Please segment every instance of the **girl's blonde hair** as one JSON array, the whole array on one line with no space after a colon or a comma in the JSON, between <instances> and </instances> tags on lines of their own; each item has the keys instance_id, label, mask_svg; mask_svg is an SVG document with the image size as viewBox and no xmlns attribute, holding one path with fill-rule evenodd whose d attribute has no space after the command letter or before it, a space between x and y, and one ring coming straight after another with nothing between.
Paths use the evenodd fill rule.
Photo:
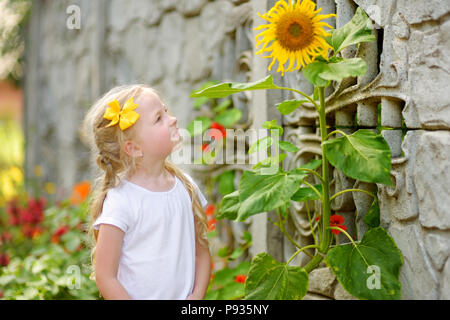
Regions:
<instances>
[{"instance_id":1,"label":"girl's blonde hair","mask_svg":"<svg viewBox=\"0 0 450 320\"><path fill-rule=\"evenodd\" d=\"M93 229L93 224L100 214L102 210L104 200L109 189L113 188L119 185L122 178L129 177L136 168L136 160L124 152L123 147L125 141L135 138L135 125L123 131L117 126L105 127L111 122L103 117L110 101L117 100L122 107L129 98L134 97L134 102L145 91L149 91L159 95L154 89L142 84L120 86L113 88L97 101L88 111L80 128L80 135L85 144L90 148L92 161L97 169L89 202L90 218L91 218L89 232L92 236L93 244L91 256L93 266L95 262L95 245L97 241L98 231ZM192 201L197 240L206 248L209 244L207 238L207 220L205 212L201 204L195 187L179 168L166 159L165 164L166 170L180 179L186 188Z\"/></svg>"}]
</instances>

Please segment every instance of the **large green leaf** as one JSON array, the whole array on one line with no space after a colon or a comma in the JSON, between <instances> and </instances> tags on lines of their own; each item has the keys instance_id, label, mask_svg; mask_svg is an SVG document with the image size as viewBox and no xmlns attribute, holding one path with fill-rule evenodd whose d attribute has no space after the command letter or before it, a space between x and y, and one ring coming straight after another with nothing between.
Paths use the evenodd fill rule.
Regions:
<instances>
[{"instance_id":1,"label":"large green leaf","mask_svg":"<svg viewBox=\"0 0 450 320\"><path fill-rule=\"evenodd\" d=\"M364 60L360 58L343 59L341 58L335 58L328 61L330 62L318 61L312 63L303 68L303 74L307 80L317 87L327 87L330 80L341 81L345 78L352 76L357 76L365 74L367 68Z\"/></svg>"},{"instance_id":2,"label":"large green leaf","mask_svg":"<svg viewBox=\"0 0 450 320\"><path fill-rule=\"evenodd\" d=\"M302 70L302 72L305 78L312 84L317 87L324 87L328 86L329 82L329 81L324 79L320 77L320 74L325 70L326 66L326 62L320 61L316 61L314 62L309 64L305 66Z\"/></svg>"},{"instance_id":3,"label":"large green leaf","mask_svg":"<svg viewBox=\"0 0 450 320\"><path fill-rule=\"evenodd\" d=\"M367 69L366 64L364 60L360 58L350 58L352 59L347 59L340 61L332 63L327 63L324 69L319 75L322 79L329 80L339 81L350 76L355 76L364 75Z\"/></svg>"},{"instance_id":4,"label":"large green leaf","mask_svg":"<svg viewBox=\"0 0 450 320\"><path fill-rule=\"evenodd\" d=\"M342 245L332 248L328 253L327 260L341 285L352 295L361 299L401 299L401 284L398 279L401 265L403 264L402 255L400 251L391 237L386 232L383 228L377 227L366 232L360 243Z\"/></svg>"},{"instance_id":5,"label":"large green leaf","mask_svg":"<svg viewBox=\"0 0 450 320\"><path fill-rule=\"evenodd\" d=\"M382 136L367 129L361 129L352 134L323 142L324 147L327 158L331 164L340 170L349 177L362 181L376 183L382 183L389 186L393 185L390 178L391 162L391 152L388 144Z\"/></svg>"},{"instance_id":6,"label":"large green leaf","mask_svg":"<svg viewBox=\"0 0 450 320\"><path fill-rule=\"evenodd\" d=\"M300 186L303 180L309 172L296 168L286 172L278 172L272 175L261 175L256 172L249 171L245 171L242 176L239 185L239 200L240 204L237 216L237 221L243 221L252 215L273 210L289 202L291 198ZM301 166L312 170L316 169L321 164L321 160L314 159L310 162Z\"/></svg>"},{"instance_id":7,"label":"large green leaf","mask_svg":"<svg viewBox=\"0 0 450 320\"><path fill-rule=\"evenodd\" d=\"M272 75L270 75L258 81L247 83L240 83L232 82L222 83L215 85L211 86L207 88L196 90L191 93L190 97L198 97L203 96L211 98L222 98L232 94L248 90L276 89L279 87L273 83L273 79Z\"/></svg>"},{"instance_id":8,"label":"large green leaf","mask_svg":"<svg viewBox=\"0 0 450 320\"><path fill-rule=\"evenodd\" d=\"M216 218L221 219L226 218L231 220L235 220L237 217L238 211L240 206L239 197L239 190L237 190L233 192L228 194L222 198L221 204Z\"/></svg>"},{"instance_id":9,"label":"large green leaf","mask_svg":"<svg viewBox=\"0 0 450 320\"><path fill-rule=\"evenodd\" d=\"M296 266L290 266L286 263L281 263L277 261L267 253L263 252L255 256L252 262L245 284L245 300L300 300L306 295L308 287L308 274L303 268Z\"/></svg>"},{"instance_id":10,"label":"large green leaf","mask_svg":"<svg viewBox=\"0 0 450 320\"><path fill-rule=\"evenodd\" d=\"M358 7L353 17L347 24L340 28L332 31L332 36L326 38L327 42L331 45L336 53L340 52L343 49L351 45L363 42L370 42L376 39L372 32L372 23L364 11L359 7Z\"/></svg>"},{"instance_id":11,"label":"large green leaf","mask_svg":"<svg viewBox=\"0 0 450 320\"><path fill-rule=\"evenodd\" d=\"M275 209L286 203L297 190L302 180L300 179L298 175L281 172L271 175L260 175L251 171L245 171L242 176L239 185L239 196L240 206L237 218L238 221L244 221L250 216L258 213L265 212Z\"/></svg>"}]
</instances>

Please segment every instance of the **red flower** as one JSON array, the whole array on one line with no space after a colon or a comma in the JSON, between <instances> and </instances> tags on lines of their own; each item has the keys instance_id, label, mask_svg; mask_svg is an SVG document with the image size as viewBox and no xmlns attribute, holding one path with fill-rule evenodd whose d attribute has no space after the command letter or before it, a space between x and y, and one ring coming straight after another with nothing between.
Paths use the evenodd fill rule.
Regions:
<instances>
[{"instance_id":1,"label":"red flower","mask_svg":"<svg viewBox=\"0 0 450 320\"><path fill-rule=\"evenodd\" d=\"M21 228L22 234L27 238L32 238L33 236L34 231L34 227L29 223L27 223L21 226Z\"/></svg>"},{"instance_id":2,"label":"red flower","mask_svg":"<svg viewBox=\"0 0 450 320\"><path fill-rule=\"evenodd\" d=\"M12 235L8 232L10 231L5 231L0 237L1 240L5 242L8 242L12 240Z\"/></svg>"},{"instance_id":3,"label":"red flower","mask_svg":"<svg viewBox=\"0 0 450 320\"><path fill-rule=\"evenodd\" d=\"M208 231L213 231L215 228L217 222L215 218L211 218L213 219L208 220Z\"/></svg>"},{"instance_id":4,"label":"red flower","mask_svg":"<svg viewBox=\"0 0 450 320\"><path fill-rule=\"evenodd\" d=\"M8 266L9 262L10 262L10 258L8 254L7 253L1 254L0 252L0 266L6 266L4 267Z\"/></svg>"},{"instance_id":5,"label":"red flower","mask_svg":"<svg viewBox=\"0 0 450 320\"><path fill-rule=\"evenodd\" d=\"M330 217L330 227L338 227L344 230L345 231L347 230L346 226L343 225L345 219L341 216L336 214ZM342 232L341 231L333 229L334 230L330 230L335 234L337 235Z\"/></svg>"},{"instance_id":6,"label":"red flower","mask_svg":"<svg viewBox=\"0 0 450 320\"><path fill-rule=\"evenodd\" d=\"M210 150L209 144L205 142L205 143L202 144L202 151L209 152Z\"/></svg>"},{"instance_id":7,"label":"red flower","mask_svg":"<svg viewBox=\"0 0 450 320\"><path fill-rule=\"evenodd\" d=\"M65 225L66 226L60 226L53 234L51 238L51 242L54 243L59 243L59 238L70 230L69 226Z\"/></svg>"},{"instance_id":8,"label":"red flower","mask_svg":"<svg viewBox=\"0 0 450 320\"><path fill-rule=\"evenodd\" d=\"M212 204L208 204L205 211L206 215L209 216L213 215L213 214L215 211L215 206Z\"/></svg>"},{"instance_id":9,"label":"red flower","mask_svg":"<svg viewBox=\"0 0 450 320\"><path fill-rule=\"evenodd\" d=\"M237 275L234 280L235 282L240 283L245 283L246 279L246 275L240 274L241 275Z\"/></svg>"},{"instance_id":10,"label":"red flower","mask_svg":"<svg viewBox=\"0 0 450 320\"><path fill-rule=\"evenodd\" d=\"M216 122L213 122L210 127L210 129L214 129L216 130L211 130L208 132L210 137L215 138L213 139L218 140L225 137L226 135L226 128L220 124Z\"/></svg>"}]
</instances>

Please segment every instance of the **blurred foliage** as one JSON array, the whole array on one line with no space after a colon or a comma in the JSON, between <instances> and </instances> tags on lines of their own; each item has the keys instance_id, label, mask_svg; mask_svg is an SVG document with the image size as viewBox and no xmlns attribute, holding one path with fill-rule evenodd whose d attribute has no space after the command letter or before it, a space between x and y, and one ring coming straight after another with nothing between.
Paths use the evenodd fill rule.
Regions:
<instances>
[{"instance_id":1,"label":"blurred foliage","mask_svg":"<svg viewBox=\"0 0 450 320\"><path fill-rule=\"evenodd\" d=\"M25 28L31 12L32 0L0 0L0 61L2 65L0 68L0 80L9 80L18 85L23 75L24 48L25 46Z\"/></svg>"}]
</instances>

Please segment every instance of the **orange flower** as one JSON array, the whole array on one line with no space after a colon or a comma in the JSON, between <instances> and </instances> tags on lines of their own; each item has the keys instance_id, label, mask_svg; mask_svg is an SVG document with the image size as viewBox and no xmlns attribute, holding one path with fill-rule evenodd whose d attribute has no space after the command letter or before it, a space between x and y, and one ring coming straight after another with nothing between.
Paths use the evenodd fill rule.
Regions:
<instances>
[{"instance_id":1,"label":"orange flower","mask_svg":"<svg viewBox=\"0 0 450 320\"><path fill-rule=\"evenodd\" d=\"M213 215L213 214L215 211L215 206L212 204L208 204L205 211L206 215L209 216Z\"/></svg>"},{"instance_id":2,"label":"orange flower","mask_svg":"<svg viewBox=\"0 0 450 320\"><path fill-rule=\"evenodd\" d=\"M208 220L208 231L213 231L215 228L217 222L215 218L211 218L213 219Z\"/></svg>"},{"instance_id":3,"label":"orange flower","mask_svg":"<svg viewBox=\"0 0 450 320\"><path fill-rule=\"evenodd\" d=\"M235 282L240 283L245 283L246 279L246 275L240 274L241 275L237 275L234 280Z\"/></svg>"},{"instance_id":4,"label":"orange flower","mask_svg":"<svg viewBox=\"0 0 450 320\"><path fill-rule=\"evenodd\" d=\"M90 182L88 181L83 181L74 185L70 199L71 204L79 204L83 202L86 199L90 192Z\"/></svg>"}]
</instances>

